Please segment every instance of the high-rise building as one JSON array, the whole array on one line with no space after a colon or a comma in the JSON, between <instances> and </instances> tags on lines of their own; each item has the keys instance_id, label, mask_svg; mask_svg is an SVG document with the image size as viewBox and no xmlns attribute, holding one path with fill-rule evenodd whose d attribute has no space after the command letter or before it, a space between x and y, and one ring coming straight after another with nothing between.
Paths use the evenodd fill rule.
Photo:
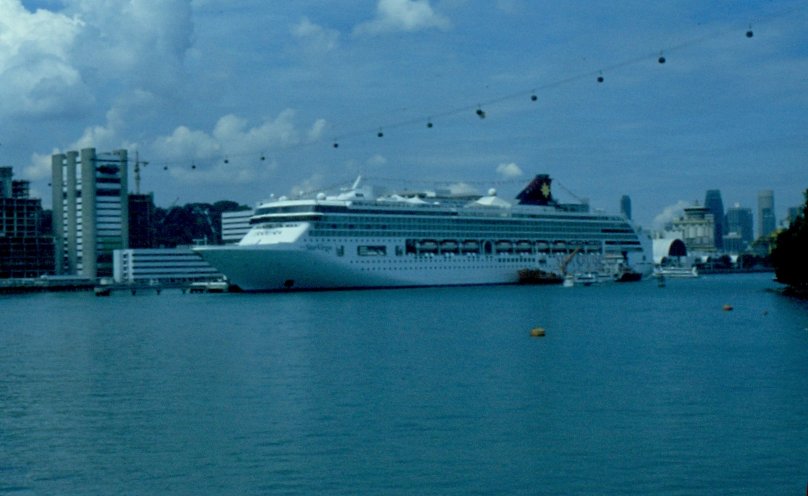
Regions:
<instances>
[{"instance_id":1,"label":"high-rise building","mask_svg":"<svg viewBox=\"0 0 808 496\"><path fill-rule=\"evenodd\" d=\"M787 211L787 221L789 225L793 224L800 215L802 215L802 207L789 207Z\"/></svg>"},{"instance_id":2,"label":"high-rise building","mask_svg":"<svg viewBox=\"0 0 808 496\"><path fill-rule=\"evenodd\" d=\"M632 219L632 213L631 200L628 195L622 195L620 202L620 213L628 219Z\"/></svg>"},{"instance_id":3,"label":"high-rise building","mask_svg":"<svg viewBox=\"0 0 808 496\"><path fill-rule=\"evenodd\" d=\"M155 235L154 216L155 208L153 200L153 194L133 194L128 195L129 209L129 248L137 249L146 248L153 248Z\"/></svg>"},{"instance_id":4,"label":"high-rise building","mask_svg":"<svg viewBox=\"0 0 808 496\"><path fill-rule=\"evenodd\" d=\"M26 278L37 277L53 272L53 239L50 233L46 233L43 227L44 217L40 199L29 198L29 181L14 181L12 167L0 167L0 278Z\"/></svg>"},{"instance_id":5,"label":"high-rise building","mask_svg":"<svg viewBox=\"0 0 808 496\"><path fill-rule=\"evenodd\" d=\"M740 239L746 246L754 240L753 227L753 215L751 209L742 207L737 203L727 210L725 218L727 234L737 234Z\"/></svg>"},{"instance_id":6,"label":"high-rise building","mask_svg":"<svg viewBox=\"0 0 808 496\"><path fill-rule=\"evenodd\" d=\"M715 189L706 191L704 206L713 214L714 222L714 232L715 248L721 250L723 246L723 236L725 231L724 226L724 209L722 200L720 190Z\"/></svg>"},{"instance_id":7,"label":"high-rise building","mask_svg":"<svg viewBox=\"0 0 808 496\"><path fill-rule=\"evenodd\" d=\"M57 274L79 275L91 278L112 276L112 250L128 248L129 236L127 151L123 150L97 155L94 148L85 148L81 152L71 151L52 155L53 226L55 242L55 270Z\"/></svg>"},{"instance_id":8,"label":"high-rise building","mask_svg":"<svg viewBox=\"0 0 808 496\"><path fill-rule=\"evenodd\" d=\"M758 229L757 234L758 238L767 236L776 229L776 220L774 202L774 194L772 190L763 190L758 193Z\"/></svg>"}]
</instances>

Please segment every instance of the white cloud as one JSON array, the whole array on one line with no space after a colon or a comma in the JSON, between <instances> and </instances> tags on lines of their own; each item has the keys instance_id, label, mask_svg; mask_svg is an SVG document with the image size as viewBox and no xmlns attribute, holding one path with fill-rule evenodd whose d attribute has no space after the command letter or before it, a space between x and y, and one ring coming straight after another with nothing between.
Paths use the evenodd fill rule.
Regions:
<instances>
[{"instance_id":1,"label":"white cloud","mask_svg":"<svg viewBox=\"0 0 808 496\"><path fill-rule=\"evenodd\" d=\"M321 190L324 186L326 178L322 173L316 173L292 187L291 192L292 196L297 196L310 193Z\"/></svg>"},{"instance_id":2,"label":"white cloud","mask_svg":"<svg viewBox=\"0 0 808 496\"><path fill-rule=\"evenodd\" d=\"M387 163L387 159L383 156L379 154L375 154L366 161L366 165L373 167L377 167L385 165Z\"/></svg>"},{"instance_id":3,"label":"white cloud","mask_svg":"<svg viewBox=\"0 0 808 496\"><path fill-rule=\"evenodd\" d=\"M325 119L320 118L315 121L310 128L307 134L307 138L309 142L313 142L318 141L321 139L323 132L326 127L327 123Z\"/></svg>"},{"instance_id":4,"label":"white cloud","mask_svg":"<svg viewBox=\"0 0 808 496\"><path fill-rule=\"evenodd\" d=\"M30 117L64 115L83 108L92 103L92 99L79 71L70 59L70 54L76 38L85 25L77 18L54 13L41 9L31 14L18 0L0 0L0 86L2 90L0 101L0 116L24 115Z\"/></svg>"},{"instance_id":5,"label":"white cloud","mask_svg":"<svg viewBox=\"0 0 808 496\"><path fill-rule=\"evenodd\" d=\"M129 84L163 92L176 86L182 74L185 55L191 45L193 33L191 4L185 0L127 0L120 2L110 2L106 0L75 0L68 8L85 22L86 27L77 39L76 53L81 55L81 65L86 68L92 68L94 77L113 83L124 81Z\"/></svg>"},{"instance_id":6,"label":"white cloud","mask_svg":"<svg viewBox=\"0 0 808 496\"><path fill-rule=\"evenodd\" d=\"M684 212L684 208L691 206L691 203L683 200L680 200L675 204L667 206L653 219L653 228L657 230L662 230L674 220L680 217Z\"/></svg>"},{"instance_id":7,"label":"white cloud","mask_svg":"<svg viewBox=\"0 0 808 496\"><path fill-rule=\"evenodd\" d=\"M502 163L497 166L496 171L497 173L507 179L517 178L523 175L523 172L519 166L515 163L511 162L512 163Z\"/></svg>"},{"instance_id":8,"label":"white cloud","mask_svg":"<svg viewBox=\"0 0 808 496\"><path fill-rule=\"evenodd\" d=\"M395 32L412 32L430 28L445 29L450 28L450 21L445 17L435 12L432 8L428 0L378 0L376 16L373 20L357 25L354 30L354 34L361 35L374 35Z\"/></svg>"},{"instance_id":9,"label":"white cloud","mask_svg":"<svg viewBox=\"0 0 808 496\"><path fill-rule=\"evenodd\" d=\"M302 20L291 28L292 35L299 41L306 52L311 53L327 53L338 47L339 31L324 28L311 22L308 18L304 17Z\"/></svg>"},{"instance_id":10,"label":"white cloud","mask_svg":"<svg viewBox=\"0 0 808 496\"><path fill-rule=\"evenodd\" d=\"M159 158L167 164L178 164L168 166L173 176L179 180L195 183L214 183L243 184L266 176L277 168L275 162L258 159L272 149L283 148L309 142L312 137L317 137L325 123L324 119L317 119L309 130L299 130L294 123L295 112L288 109L279 114L275 119L267 119L258 125L251 128L247 119L233 114L229 114L219 118L210 133L200 130L193 130L186 126L179 126L169 135L157 138L148 148L148 154ZM192 164L197 168L191 169Z\"/></svg>"},{"instance_id":11,"label":"white cloud","mask_svg":"<svg viewBox=\"0 0 808 496\"><path fill-rule=\"evenodd\" d=\"M473 186L463 182L451 184L448 188L453 195L466 195L477 194L478 190Z\"/></svg>"},{"instance_id":12,"label":"white cloud","mask_svg":"<svg viewBox=\"0 0 808 496\"><path fill-rule=\"evenodd\" d=\"M51 155L34 153L32 155L30 164L23 168L23 175L28 179L34 181L51 177ZM53 153L57 153L59 150L53 150Z\"/></svg>"},{"instance_id":13,"label":"white cloud","mask_svg":"<svg viewBox=\"0 0 808 496\"><path fill-rule=\"evenodd\" d=\"M62 150L54 149L52 153L69 150L80 150L84 148L95 148L99 151L110 151L116 149L126 149L131 147L131 143L127 143L120 138L123 121L119 112L113 109L107 112L105 125L96 125L85 128L80 137ZM51 155L33 153L30 164L24 168L26 177L32 180L42 179L51 176Z\"/></svg>"},{"instance_id":14,"label":"white cloud","mask_svg":"<svg viewBox=\"0 0 808 496\"><path fill-rule=\"evenodd\" d=\"M498 9L508 14L515 14L521 11L524 7L522 0L497 0L496 5Z\"/></svg>"},{"instance_id":15,"label":"white cloud","mask_svg":"<svg viewBox=\"0 0 808 496\"><path fill-rule=\"evenodd\" d=\"M155 155L167 161L171 162L184 159L207 159L220 154L220 146L216 139L202 131L192 130L185 126L178 126L171 135L157 138L152 145L151 148Z\"/></svg>"}]
</instances>

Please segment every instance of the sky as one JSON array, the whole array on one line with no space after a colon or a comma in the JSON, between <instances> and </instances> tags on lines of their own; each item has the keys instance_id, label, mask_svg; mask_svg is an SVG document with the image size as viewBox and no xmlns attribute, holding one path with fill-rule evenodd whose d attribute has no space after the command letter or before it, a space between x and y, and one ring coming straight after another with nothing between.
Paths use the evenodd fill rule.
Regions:
<instances>
[{"instance_id":1,"label":"sky","mask_svg":"<svg viewBox=\"0 0 808 496\"><path fill-rule=\"evenodd\" d=\"M808 180L808 4L803 1L682 1L406 0L297 0L291 3L253 0L0 0L0 165L12 165L16 179L30 180L32 193L50 207L50 154L94 146L99 153L124 148L149 164L142 168L141 192L153 192L157 206L225 200L251 205L270 196L313 192L351 183L360 173L368 183L396 184L412 189L441 187L483 193L493 186L502 198L511 199L537 173L554 177L554 195L562 201L588 200L593 208L618 213L621 195L631 196L634 220L645 227L656 228L686 205L702 203L707 189L721 189L725 209L737 203L756 211L758 191L773 189L778 220L789 207L801 205Z\"/></svg>"}]
</instances>

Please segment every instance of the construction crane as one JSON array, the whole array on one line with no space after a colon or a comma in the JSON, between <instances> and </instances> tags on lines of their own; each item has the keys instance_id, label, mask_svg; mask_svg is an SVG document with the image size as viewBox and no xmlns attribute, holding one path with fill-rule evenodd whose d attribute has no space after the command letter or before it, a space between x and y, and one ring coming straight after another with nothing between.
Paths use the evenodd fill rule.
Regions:
<instances>
[{"instance_id":1,"label":"construction crane","mask_svg":"<svg viewBox=\"0 0 808 496\"><path fill-rule=\"evenodd\" d=\"M569 264L581 249L580 245L574 249L571 253L564 258L560 265L561 276L565 276L567 273L567 267Z\"/></svg>"},{"instance_id":2,"label":"construction crane","mask_svg":"<svg viewBox=\"0 0 808 496\"><path fill-rule=\"evenodd\" d=\"M140 178L141 180L140 171L140 167L143 166L143 167L147 166L149 162L145 161L139 161L139 152L135 151L134 173L135 181L135 193L140 195Z\"/></svg>"}]
</instances>

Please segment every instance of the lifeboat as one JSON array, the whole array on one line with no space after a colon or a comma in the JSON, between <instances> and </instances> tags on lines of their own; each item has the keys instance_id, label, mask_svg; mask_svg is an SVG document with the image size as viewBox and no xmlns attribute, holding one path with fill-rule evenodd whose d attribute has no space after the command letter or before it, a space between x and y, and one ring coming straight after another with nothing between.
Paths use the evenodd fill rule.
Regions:
<instances>
[{"instance_id":1,"label":"lifeboat","mask_svg":"<svg viewBox=\"0 0 808 496\"><path fill-rule=\"evenodd\" d=\"M462 243L461 250L465 253L479 253L479 243L475 240L467 240Z\"/></svg>"},{"instance_id":2,"label":"lifeboat","mask_svg":"<svg viewBox=\"0 0 808 496\"><path fill-rule=\"evenodd\" d=\"M442 253L457 253L458 249L458 243L453 240L445 240L440 243L440 249Z\"/></svg>"},{"instance_id":3,"label":"lifeboat","mask_svg":"<svg viewBox=\"0 0 808 496\"><path fill-rule=\"evenodd\" d=\"M528 253L532 252L533 245L530 241L526 241L522 240L524 241L518 241L516 244L516 252L521 253Z\"/></svg>"},{"instance_id":4,"label":"lifeboat","mask_svg":"<svg viewBox=\"0 0 808 496\"><path fill-rule=\"evenodd\" d=\"M513 245L510 241L502 240L495 243L495 249L497 253L511 253L513 249Z\"/></svg>"},{"instance_id":5,"label":"lifeboat","mask_svg":"<svg viewBox=\"0 0 808 496\"><path fill-rule=\"evenodd\" d=\"M429 253L437 251L438 245L436 241L429 240L425 240L417 243L417 247L420 252Z\"/></svg>"}]
</instances>

